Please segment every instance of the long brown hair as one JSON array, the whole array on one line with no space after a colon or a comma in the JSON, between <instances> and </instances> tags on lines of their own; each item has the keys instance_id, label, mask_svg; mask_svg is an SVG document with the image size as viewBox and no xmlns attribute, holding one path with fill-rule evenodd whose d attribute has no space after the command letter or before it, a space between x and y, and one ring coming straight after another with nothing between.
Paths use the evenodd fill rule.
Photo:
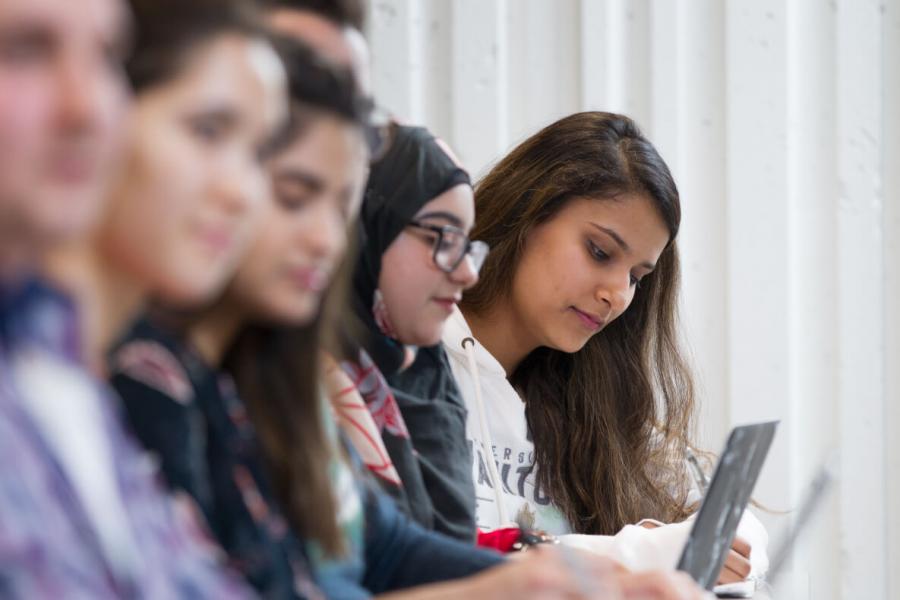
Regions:
<instances>
[{"instance_id":1,"label":"long brown hair","mask_svg":"<svg viewBox=\"0 0 900 600\"><path fill-rule=\"evenodd\" d=\"M327 408L319 386L322 368L320 354L323 349L334 350L333 332L346 309L351 269L355 261L354 246L350 244L314 319L304 326L256 323L244 327L226 354L224 366L232 375L257 431L274 491L293 529L306 540L316 542L326 555L337 556L345 552L345 541L337 519L337 504L330 475L330 466L336 458L337 450L326 429ZM364 133L367 125L369 106L362 98L349 71L328 66L301 43L280 37L275 43L287 71L292 102L291 121L267 152L275 155L305 133L311 122L325 114L336 116ZM356 223L350 223L348 233Z\"/></svg>"},{"instance_id":2,"label":"long brown hair","mask_svg":"<svg viewBox=\"0 0 900 600\"><path fill-rule=\"evenodd\" d=\"M508 298L529 231L552 218L571 198L588 197L601 201L632 192L649 197L670 230L670 240L652 273L644 277L629 309L573 354L543 347L531 352L508 378L525 400L527 421L534 442L537 486L551 497L577 533L613 534L623 526L648 516L671 522L686 517L687 481L682 459L692 425L694 398L692 378L679 347L677 331L677 292L679 281L679 261L675 238L680 222L680 203L676 185L662 158L629 117L601 112L583 112L558 120L522 143L498 163L475 187L476 221L471 238L486 241L491 247L478 284L463 297L463 311L478 315L486 314L496 301Z\"/></svg>"}]
</instances>

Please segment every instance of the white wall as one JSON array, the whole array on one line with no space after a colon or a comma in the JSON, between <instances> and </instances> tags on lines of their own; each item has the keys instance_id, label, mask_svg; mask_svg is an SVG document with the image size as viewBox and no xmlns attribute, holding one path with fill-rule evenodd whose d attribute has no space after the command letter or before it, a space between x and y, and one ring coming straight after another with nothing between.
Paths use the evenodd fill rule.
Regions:
<instances>
[{"instance_id":1,"label":"white wall","mask_svg":"<svg viewBox=\"0 0 900 600\"><path fill-rule=\"evenodd\" d=\"M811 473L830 447L840 447L842 480L814 529L796 551L792 581L798 596L819 600L900 598L900 351L900 0L372 0L369 24L376 96L381 104L412 121L425 123L450 143L475 174L513 145L553 119L583 109L622 111L637 119L672 167L682 193L684 216L681 243L685 268L683 298L685 329L702 385L702 441L717 450L733 423L775 417L784 421L755 496L774 509L796 507ZM766 519L775 537L788 518L773 516Z\"/></svg>"}]
</instances>

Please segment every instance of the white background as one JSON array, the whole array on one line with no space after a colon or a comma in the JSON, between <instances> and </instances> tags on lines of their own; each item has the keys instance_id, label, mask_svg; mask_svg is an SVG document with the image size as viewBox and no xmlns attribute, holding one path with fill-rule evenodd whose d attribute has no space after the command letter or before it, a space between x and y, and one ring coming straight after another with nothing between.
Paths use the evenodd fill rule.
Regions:
<instances>
[{"instance_id":1,"label":"white background","mask_svg":"<svg viewBox=\"0 0 900 600\"><path fill-rule=\"evenodd\" d=\"M840 449L841 483L796 552L790 582L799 593L780 597L851 600L900 598L900 239L900 0L372 0L367 28L372 47L375 95L380 104L411 121L425 124L448 141L475 175L519 141L560 116L588 108L624 112L637 120L673 169L682 194L684 220L680 241L685 269L682 301L685 332L701 385L700 439L707 448L718 450L732 424L775 417L784 421L754 496L772 508L795 508L816 466L831 447ZM790 517L766 517L774 540Z\"/></svg>"}]
</instances>

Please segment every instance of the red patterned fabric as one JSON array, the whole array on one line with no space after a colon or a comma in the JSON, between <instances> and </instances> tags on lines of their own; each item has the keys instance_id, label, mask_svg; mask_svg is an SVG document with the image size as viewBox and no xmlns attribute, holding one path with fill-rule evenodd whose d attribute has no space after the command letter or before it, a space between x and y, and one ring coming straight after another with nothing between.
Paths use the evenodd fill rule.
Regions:
<instances>
[{"instance_id":1,"label":"red patterned fabric","mask_svg":"<svg viewBox=\"0 0 900 600\"><path fill-rule=\"evenodd\" d=\"M396 486L401 486L401 480L384 445L378 426L354 383L342 369L327 355L325 359L324 383L339 425L347 436L369 470Z\"/></svg>"},{"instance_id":2,"label":"red patterned fabric","mask_svg":"<svg viewBox=\"0 0 900 600\"><path fill-rule=\"evenodd\" d=\"M408 439L410 437L406 425L396 401L388 384L379 370L366 353L361 353L359 364L348 362L342 364L343 369L350 377L352 383L363 399L380 433L385 430L395 436Z\"/></svg>"}]
</instances>

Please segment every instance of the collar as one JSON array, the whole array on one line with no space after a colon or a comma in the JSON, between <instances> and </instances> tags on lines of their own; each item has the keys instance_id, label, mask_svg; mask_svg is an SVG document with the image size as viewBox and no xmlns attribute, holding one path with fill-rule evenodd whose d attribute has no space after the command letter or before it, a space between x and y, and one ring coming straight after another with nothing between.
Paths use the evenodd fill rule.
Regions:
<instances>
[{"instance_id":1,"label":"collar","mask_svg":"<svg viewBox=\"0 0 900 600\"><path fill-rule=\"evenodd\" d=\"M75 305L70 299L37 277L30 277L10 282L0 282L0 345L11 347L25 343L30 343L38 345L75 361L79 361L81 357Z\"/></svg>"}]
</instances>

